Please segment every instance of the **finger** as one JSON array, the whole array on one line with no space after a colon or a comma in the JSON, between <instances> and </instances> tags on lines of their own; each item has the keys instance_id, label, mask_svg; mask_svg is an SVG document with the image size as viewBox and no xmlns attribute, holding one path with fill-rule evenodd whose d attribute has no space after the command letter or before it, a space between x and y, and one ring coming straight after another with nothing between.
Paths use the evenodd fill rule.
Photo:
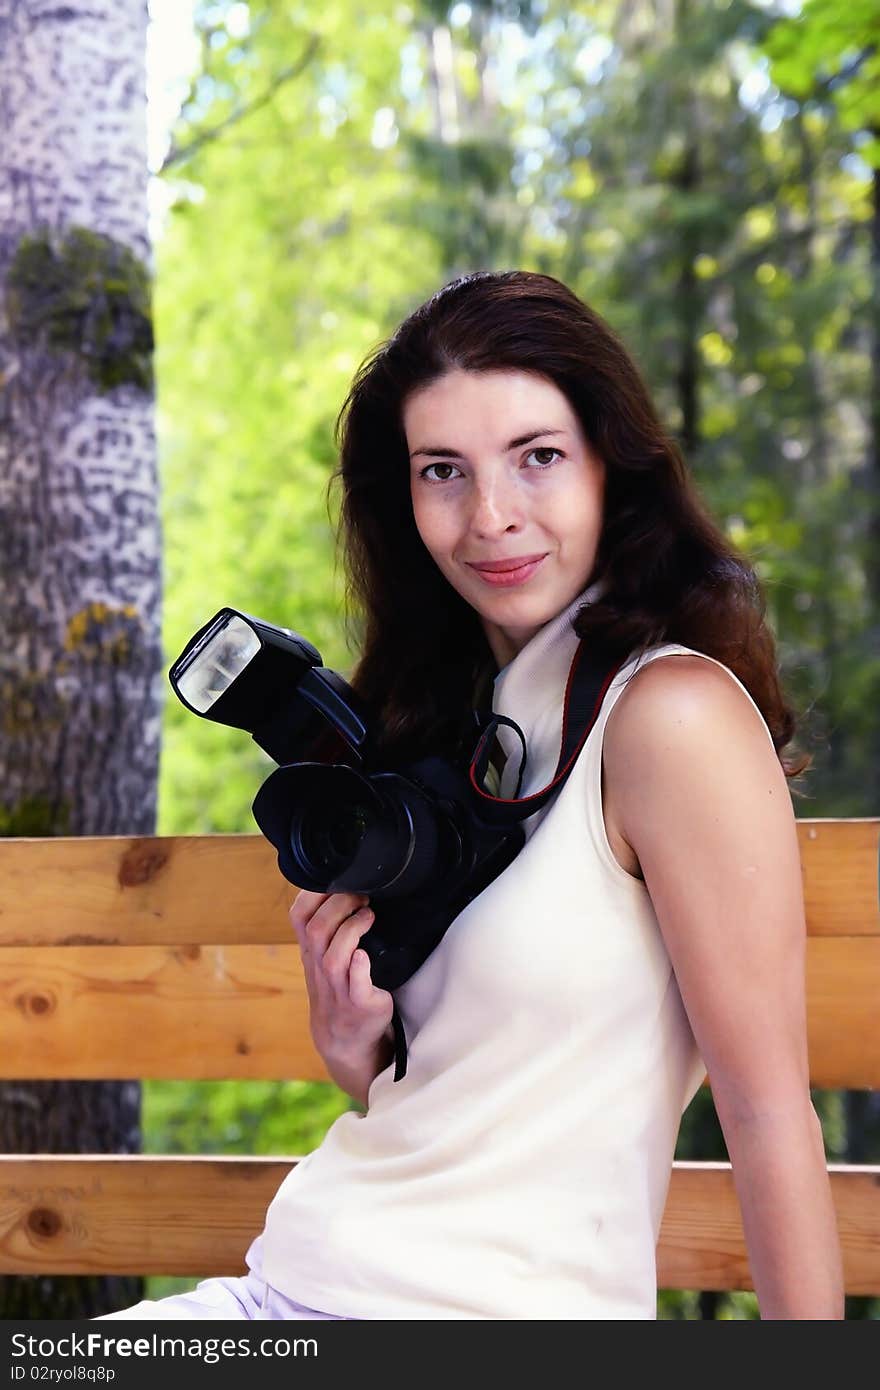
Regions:
<instances>
[{"instance_id":1,"label":"finger","mask_svg":"<svg viewBox=\"0 0 880 1390\"><path fill-rule=\"evenodd\" d=\"M288 914L290 922L301 944L304 931L307 922L319 906L329 898L330 894L314 892L307 890L300 890L296 898L289 908Z\"/></svg>"},{"instance_id":2,"label":"finger","mask_svg":"<svg viewBox=\"0 0 880 1390\"><path fill-rule=\"evenodd\" d=\"M340 925L364 904L364 895L349 893L337 893L330 895L319 905L305 924L304 937L309 950L317 960L321 960Z\"/></svg>"},{"instance_id":3,"label":"finger","mask_svg":"<svg viewBox=\"0 0 880 1390\"><path fill-rule=\"evenodd\" d=\"M346 892L317 891L300 889L289 907L289 915L304 924L317 910L329 902L340 907L346 904L367 904L370 898L366 893Z\"/></svg>"},{"instance_id":4,"label":"finger","mask_svg":"<svg viewBox=\"0 0 880 1390\"><path fill-rule=\"evenodd\" d=\"M370 908L361 907L339 925L328 945L321 962L321 968L340 999L348 1000L348 976L352 953L357 949L359 939L373 926L374 914Z\"/></svg>"},{"instance_id":5,"label":"finger","mask_svg":"<svg viewBox=\"0 0 880 1390\"><path fill-rule=\"evenodd\" d=\"M393 1000L391 994L373 985L371 977L371 962L368 954L364 949L359 947L352 954L349 971L349 996L353 1006L364 1012L375 1010L379 1015L386 1015L389 1021L393 1010Z\"/></svg>"}]
</instances>

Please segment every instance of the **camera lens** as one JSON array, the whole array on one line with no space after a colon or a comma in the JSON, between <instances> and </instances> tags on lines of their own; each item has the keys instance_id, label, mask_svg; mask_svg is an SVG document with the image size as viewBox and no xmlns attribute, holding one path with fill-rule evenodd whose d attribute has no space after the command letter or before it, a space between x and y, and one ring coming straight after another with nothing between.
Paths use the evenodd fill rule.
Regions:
<instances>
[{"instance_id":1,"label":"camera lens","mask_svg":"<svg viewBox=\"0 0 880 1390\"><path fill-rule=\"evenodd\" d=\"M304 763L281 766L265 781L253 803L254 816L261 830L278 851L281 871L294 885L320 892L351 891L404 897L419 890L434 876L442 876L457 856L448 854L446 817L420 786L393 772L366 775L345 765Z\"/></svg>"},{"instance_id":2,"label":"camera lens","mask_svg":"<svg viewBox=\"0 0 880 1390\"><path fill-rule=\"evenodd\" d=\"M300 846L312 869L318 875L334 878L348 866L356 854L371 825L371 811L362 801L312 808L300 825Z\"/></svg>"}]
</instances>

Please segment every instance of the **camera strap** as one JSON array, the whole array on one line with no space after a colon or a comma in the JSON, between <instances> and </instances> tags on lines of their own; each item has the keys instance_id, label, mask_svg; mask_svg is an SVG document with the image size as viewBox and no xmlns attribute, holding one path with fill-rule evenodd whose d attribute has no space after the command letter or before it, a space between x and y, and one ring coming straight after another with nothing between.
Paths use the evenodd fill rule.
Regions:
<instances>
[{"instance_id":1,"label":"camera strap","mask_svg":"<svg viewBox=\"0 0 880 1390\"><path fill-rule=\"evenodd\" d=\"M512 826L541 809L565 782L598 717L605 696L614 678L629 658L592 642L589 648L580 640L573 658L565 690L560 751L553 779L542 789L526 797L519 796L526 764L526 740L518 725L503 715L491 714L480 716L483 729L469 768L470 783L479 798L479 814L485 822L498 827ZM514 729L523 745L515 795L509 799L495 796L486 789L484 781L497 728L502 724Z\"/></svg>"}]
</instances>

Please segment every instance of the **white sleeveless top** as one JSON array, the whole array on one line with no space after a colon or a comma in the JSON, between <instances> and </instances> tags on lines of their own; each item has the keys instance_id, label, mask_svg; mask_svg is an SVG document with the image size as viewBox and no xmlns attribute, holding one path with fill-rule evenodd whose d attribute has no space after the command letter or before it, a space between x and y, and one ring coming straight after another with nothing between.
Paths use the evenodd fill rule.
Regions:
<instances>
[{"instance_id":1,"label":"white sleeveless top","mask_svg":"<svg viewBox=\"0 0 880 1390\"><path fill-rule=\"evenodd\" d=\"M525 821L526 843L512 864L461 912L428 959L396 995L408 1041L408 1073L397 1083L389 1066L371 1084L366 1115L351 1111L337 1119L320 1145L283 1181L268 1211L262 1239L263 1277L286 1296L319 1310L356 1319L654 1319L657 1313L655 1252L681 1116L705 1075L647 889L616 862L607 838L600 799L604 726L628 676L643 662L693 649L667 643L624 665L606 694L599 717L564 786L551 803ZM591 589L537 633L495 680L493 708L518 722L527 740L528 762L520 795L535 793L552 779L559 753L564 689L578 639L570 622ZM520 743L503 725L498 733L509 756L502 778L501 795L514 795Z\"/></svg>"}]
</instances>

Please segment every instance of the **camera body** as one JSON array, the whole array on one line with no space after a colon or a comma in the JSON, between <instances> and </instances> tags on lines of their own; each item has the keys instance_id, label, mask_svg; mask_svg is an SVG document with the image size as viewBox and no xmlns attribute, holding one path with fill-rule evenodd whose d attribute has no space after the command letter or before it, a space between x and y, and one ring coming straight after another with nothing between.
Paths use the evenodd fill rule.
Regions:
<instances>
[{"instance_id":1,"label":"camera body","mask_svg":"<svg viewBox=\"0 0 880 1390\"><path fill-rule=\"evenodd\" d=\"M340 674L324 668L319 651L301 635L234 609L223 608L193 636L170 669L169 678L177 696L194 714L246 730L278 765L258 791L251 808L258 827L277 851L279 870L296 887L326 893L347 891L369 895L375 922L359 943L370 958L373 984L392 991L409 979L439 942L452 921L515 857L526 839L520 822L534 807L497 819L486 810L492 801L474 780L473 771L440 756L427 756L393 772L382 767L363 703ZM308 751L329 726L343 739L350 761L331 763L308 760ZM481 740L488 760L488 727Z\"/></svg>"},{"instance_id":2,"label":"camera body","mask_svg":"<svg viewBox=\"0 0 880 1390\"><path fill-rule=\"evenodd\" d=\"M264 836L277 848L280 872L296 886L322 892L350 891L369 895L375 923L358 943L369 954L373 984L393 991L418 969L460 911L510 863L525 841L521 825L501 829L484 823L473 805L473 793L466 772L440 757L427 757L397 772L356 770L341 764L293 763L277 768L262 786L253 803L253 815Z\"/></svg>"}]
</instances>

